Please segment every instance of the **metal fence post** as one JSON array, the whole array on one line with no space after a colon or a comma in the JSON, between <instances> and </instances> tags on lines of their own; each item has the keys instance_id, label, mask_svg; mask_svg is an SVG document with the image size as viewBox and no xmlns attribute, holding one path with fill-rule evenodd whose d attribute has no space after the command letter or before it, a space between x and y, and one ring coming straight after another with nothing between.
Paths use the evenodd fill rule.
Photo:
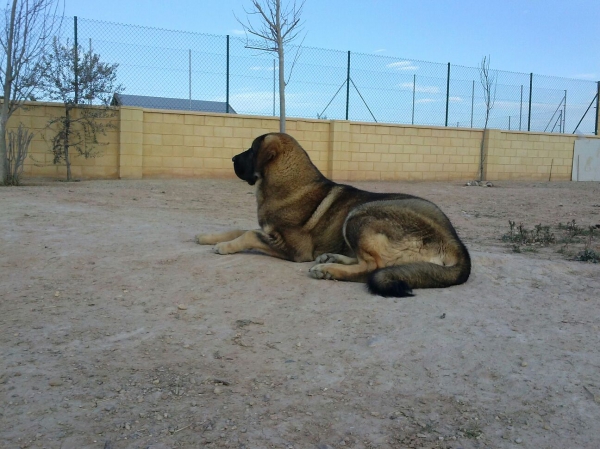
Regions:
<instances>
[{"instance_id":1,"label":"metal fence post","mask_svg":"<svg viewBox=\"0 0 600 449\"><path fill-rule=\"evenodd\" d=\"M273 63L273 116L276 116L276 68L276 62L274 58Z\"/></svg>"},{"instance_id":2,"label":"metal fence post","mask_svg":"<svg viewBox=\"0 0 600 449\"><path fill-rule=\"evenodd\" d=\"M189 78L188 82L189 88L189 110L193 109L192 108L192 52L189 48L188 53L189 59L188 57Z\"/></svg>"},{"instance_id":3,"label":"metal fence post","mask_svg":"<svg viewBox=\"0 0 600 449\"><path fill-rule=\"evenodd\" d=\"M415 104L415 100L416 82L416 74L414 74L413 77L413 89L412 108L412 115L411 124L415 125L414 124L414 120Z\"/></svg>"},{"instance_id":4,"label":"metal fence post","mask_svg":"<svg viewBox=\"0 0 600 449\"><path fill-rule=\"evenodd\" d=\"M519 131L521 131L522 127L522 116L523 90L523 85L521 85L520 94L520 103L519 122Z\"/></svg>"},{"instance_id":5,"label":"metal fence post","mask_svg":"<svg viewBox=\"0 0 600 449\"><path fill-rule=\"evenodd\" d=\"M348 120L349 116L349 94L350 88L349 90L350 82L350 63L351 53L352 52L348 51L347 64L347 77L346 84L347 88L346 109L346 114L345 119Z\"/></svg>"},{"instance_id":6,"label":"metal fence post","mask_svg":"<svg viewBox=\"0 0 600 449\"><path fill-rule=\"evenodd\" d=\"M230 86L229 87L230 81L230 45L229 40L230 42L230 37L228 34L226 37L226 113L230 112L229 102Z\"/></svg>"},{"instance_id":7,"label":"metal fence post","mask_svg":"<svg viewBox=\"0 0 600 449\"><path fill-rule=\"evenodd\" d=\"M79 88L78 81L78 31L77 16L74 16L74 81L75 79L74 86L74 102L77 106L78 102L78 86Z\"/></svg>"},{"instance_id":8,"label":"metal fence post","mask_svg":"<svg viewBox=\"0 0 600 449\"><path fill-rule=\"evenodd\" d=\"M472 95L471 114L471 120L470 122L471 126L469 127L473 128L473 124L474 108L474 98L475 84L475 80L473 80L472 83Z\"/></svg>"},{"instance_id":9,"label":"metal fence post","mask_svg":"<svg viewBox=\"0 0 600 449\"><path fill-rule=\"evenodd\" d=\"M448 125L449 103L449 97L450 77L450 63L448 63L447 68L447 83L446 102L445 123L446 128Z\"/></svg>"},{"instance_id":10,"label":"metal fence post","mask_svg":"<svg viewBox=\"0 0 600 449\"><path fill-rule=\"evenodd\" d=\"M566 127L566 108L567 94L567 90L565 90L563 110L562 121L562 131L564 134Z\"/></svg>"},{"instance_id":11,"label":"metal fence post","mask_svg":"<svg viewBox=\"0 0 600 449\"><path fill-rule=\"evenodd\" d=\"M533 77L533 73L530 73L530 80L529 97L528 116L528 122L527 131L531 131L531 118L532 98L532 93Z\"/></svg>"},{"instance_id":12,"label":"metal fence post","mask_svg":"<svg viewBox=\"0 0 600 449\"><path fill-rule=\"evenodd\" d=\"M595 129L594 134L598 136L598 129L600 116L599 112L600 106L600 81L598 81L597 84L596 106L595 125Z\"/></svg>"}]
</instances>

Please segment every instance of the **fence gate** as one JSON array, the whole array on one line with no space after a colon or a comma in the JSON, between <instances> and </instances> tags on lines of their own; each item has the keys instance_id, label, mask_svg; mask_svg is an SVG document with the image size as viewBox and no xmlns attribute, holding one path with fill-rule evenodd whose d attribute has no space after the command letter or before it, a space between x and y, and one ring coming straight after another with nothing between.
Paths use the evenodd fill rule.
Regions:
<instances>
[{"instance_id":1,"label":"fence gate","mask_svg":"<svg viewBox=\"0 0 600 449\"><path fill-rule=\"evenodd\" d=\"M579 139L575 140L572 174L572 181L600 181L600 139Z\"/></svg>"}]
</instances>

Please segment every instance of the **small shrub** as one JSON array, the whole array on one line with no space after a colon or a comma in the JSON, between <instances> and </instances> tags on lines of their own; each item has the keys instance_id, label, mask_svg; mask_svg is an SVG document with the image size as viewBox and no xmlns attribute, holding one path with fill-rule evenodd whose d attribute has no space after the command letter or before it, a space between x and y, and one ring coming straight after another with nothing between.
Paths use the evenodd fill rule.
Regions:
<instances>
[{"instance_id":1,"label":"small shrub","mask_svg":"<svg viewBox=\"0 0 600 449\"><path fill-rule=\"evenodd\" d=\"M532 229L528 229L521 223L517 226L516 222L509 220L509 232L501 236L501 240L509 244L512 251L516 253L529 252L537 252L538 248L544 246L548 246L557 243L563 244L560 248L555 251L575 260L596 263L600 263L600 254L592 249L592 245L598 226L589 226L587 229L578 225L574 219L566 224L559 223L557 229L563 233L558 240L551 230L550 226L546 226L539 224ZM569 251L569 244L577 244L581 249L582 243L584 248L574 255L573 251Z\"/></svg>"},{"instance_id":2,"label":"small shrub","mask_svg":"<svg viewBox=\"0 0 600 449\"><path fill-rule=\"evenodd\" d=\"M556 241L554 234L550 230L550 226L543 226L540 224L534 226L534 229L528 230L521 222L517 227L515 222L509 220L509 224L510 228L509 233L502 235L502 241L513 243L515 245L529 245L546 246Z\"/></svg>"},{"instance_id":3,"label":"small shrub","mask_svg":"<svg viewBox=\"0 0 600 449\"><path fill-rule=\"evenodd\" d=\"M585 262L600 263L600 253L597 252L593 250L587 248L582 251L581 251L576 255L575 260Z\"/></svg>"},{"instance_id":4,"label":"small shrub","mask_svg":"<svg viewBox=\"0 0 600 449\"><path fill-rule=\"evenodd\" d=\"M7 148L7 159L8 185L12 185L16 186L20 185L20 180L24 167L24 162L27 156L30 143L33 137L33 133L26 129L21 122L16 131L8 131Z\"/></svg>"}]
</instances>

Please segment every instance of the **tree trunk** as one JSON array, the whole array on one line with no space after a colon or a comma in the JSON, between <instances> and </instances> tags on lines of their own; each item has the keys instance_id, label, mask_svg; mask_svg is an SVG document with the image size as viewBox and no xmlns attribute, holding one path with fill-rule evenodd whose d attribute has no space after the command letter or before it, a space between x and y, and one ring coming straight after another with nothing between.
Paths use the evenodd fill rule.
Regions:
<instances>
[{"instance_id":1,"label":"tree trunk","mask_svg":"<svg viewBox=\"0 0 600 449\"><path fill-rule=\"evenodd\" d=\"M11 10L11 15L8 33L7 45L5 49L6 55L5 76L4 81L3 92L4 98L2 102L2 106L0 112L0 185L6 185L8 182L8 171L7 148L6 140L7 132L7 123L11 113L10 108L10 103L12 94L13 70L13 63L12 59L13 53L14 33L16 9L18 0L13 0Z\"/></svg>"},{"instance_id":2,"label":"tree trunk","mask_svg":"<svg viewBox=\"0 0 600 449\"><path fill-rule=\"evenodd\" d=\"M284 52L282 46L280 46L279 51L279 85L280 107L280 132L285 133L286 127L286 119L285 96L285 85L284 58Z\"/></svg>"},{"instance_id":3,"label":"tree trunk","mask_svg":"<svg viewBox=\"0 0 600 449\"><path fill-rule=\"evenodd\" d=\"M63 144L64 146L63 148L66 166L67 168L67 181L72 181L71 166L69 152L69 138L71 122L70 117L70 110L67 106L66 110L65 121L65 135Z\"/></svg>"},{"instance_id":4,"label":"tree trunk","mask_svg":"<svg viewBox=\"0 0 600 449\"><path fill-rule=\"evenodd\" d=\"M279 63L279 86L280 108L280 132L284 133L286 128L285 123L286 119L285 104L285 76L284 53L284 48L282 35L281 10L280 0L276 0L276 21L277 43L277 48Z\"/></svg>"},{"instance_id":5,"label":"tree trunk","mask_svg":"<svg viewBox=\"0 0 600 449\"><path fill-rule=\"evenodd\" d=\"M0 119L0 185L8 185L8 163L7 156L6 133L6 123L4 119L4 106L2 109L2 116Z\"/></svg>"},{"instance_id":6,"label":"tree trunk","mask_svg":"<svg viewBox=\"0 0 600 449\"><path fill-rule=\"evenodd\" d=\"M487 126L486 126L483 131L481 143L480 148L480 156L479 177L478 181L484 181L484 174L485 152L485 140L487 132Z\"/></svg>"}]
</instances>

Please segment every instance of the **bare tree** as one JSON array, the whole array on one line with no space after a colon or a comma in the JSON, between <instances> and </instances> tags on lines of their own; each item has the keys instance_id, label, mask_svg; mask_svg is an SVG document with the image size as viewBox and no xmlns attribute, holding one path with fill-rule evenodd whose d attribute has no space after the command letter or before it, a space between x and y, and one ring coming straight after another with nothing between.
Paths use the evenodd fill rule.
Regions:
<instances>
[{"instance_id":1,"label":"bare tree","mask_svg":"<svg viewBox=\"0 0 600 449\"><path fill-rule=\"evenodd\" d=\"M0 109L0 186L9 183L7 143L7 123L14 112L21 106L24 101L32 98L32 93L39 85L41 74L39 63L51 44L53 36L57 34L62 23L62 11L59 16L59 6L65 4L60 0L7 0L4 14L0 13L0 20L4 20L0 27L0 82L2 83L3 97Z\"/></svg>"},{"instance_id":2,"label":"bare tree","mask_svg":"<svg viewBox=\"0 0 600 449\"><path fill-rule=\"evenodd\" d=\"M24 166L24 162L27 156L30 143L34 136L34 134L25 128L21 122L16 131L9 131L8 134L7 157L7 169L8 173L7 180L7 184L16 186L20 185L20 181Z\"/></svg>"},{"instance_id":3,"label":"bare tree","mask_svg":"<svg viewBox=\"0 0 600 449\"><path fill-rule=\"evenodd\" d=\"M484 55L479 67L480 79L484 94L485 114L483 133L480 148L480 156L479 181L484 181L485 147L485 142L490 114L494 106L496 97L496 91L497 81L495 72L491 72L489 67L490 63L490 56L485 57Z\"/></svg>"},{"instance_id":4,"label":"bare tree","mask_svg":"<svg viewBox=\"0 0 600 449\"><path fill-rule=\"evenodd\" d=\"M100 153L98 147L107 144L99 142L98 136L115 126L107 120L115 116L116 110L110 106L114 94L122 92L123 88L117 81L116 73L118 65L101 62L99 55L90 51L85 53L80 45L76 47L68 43L62 44L54 38L52 49L43 59L41 65L43 75L41 85L48 99L62 102L64 106L64 114L49 121L49 126L57 130L52 140L51 150L54 155L54 164L64 162L67 168L67 181L72 181L71 162L72 149L78 155L86 158L95 157Z\"/></svg>"},{"instance_id":5,"label":"bare tree","mask_svg":"<svg viewBox=\"0 0 600 449\"><path fill-rule=\"evenodd\" d=\"M280 132L285 132L286 111L285 106L285 88L290 78L301 47L299 46L287 80L285 80L285 47L299 36L303 29L303 24L301 16L304 5L304 0L299 3L295 0L291 3L283 6L281 0L251 0L253 10L245 11L248 16L258 16L261 24L253 25L249 20L245 23L236 18L246 32L256 37L258 41L250 40L247 34L247 48L276 53L279 61L279 87L280 109Z\"/></svg>"}]
</instances>

